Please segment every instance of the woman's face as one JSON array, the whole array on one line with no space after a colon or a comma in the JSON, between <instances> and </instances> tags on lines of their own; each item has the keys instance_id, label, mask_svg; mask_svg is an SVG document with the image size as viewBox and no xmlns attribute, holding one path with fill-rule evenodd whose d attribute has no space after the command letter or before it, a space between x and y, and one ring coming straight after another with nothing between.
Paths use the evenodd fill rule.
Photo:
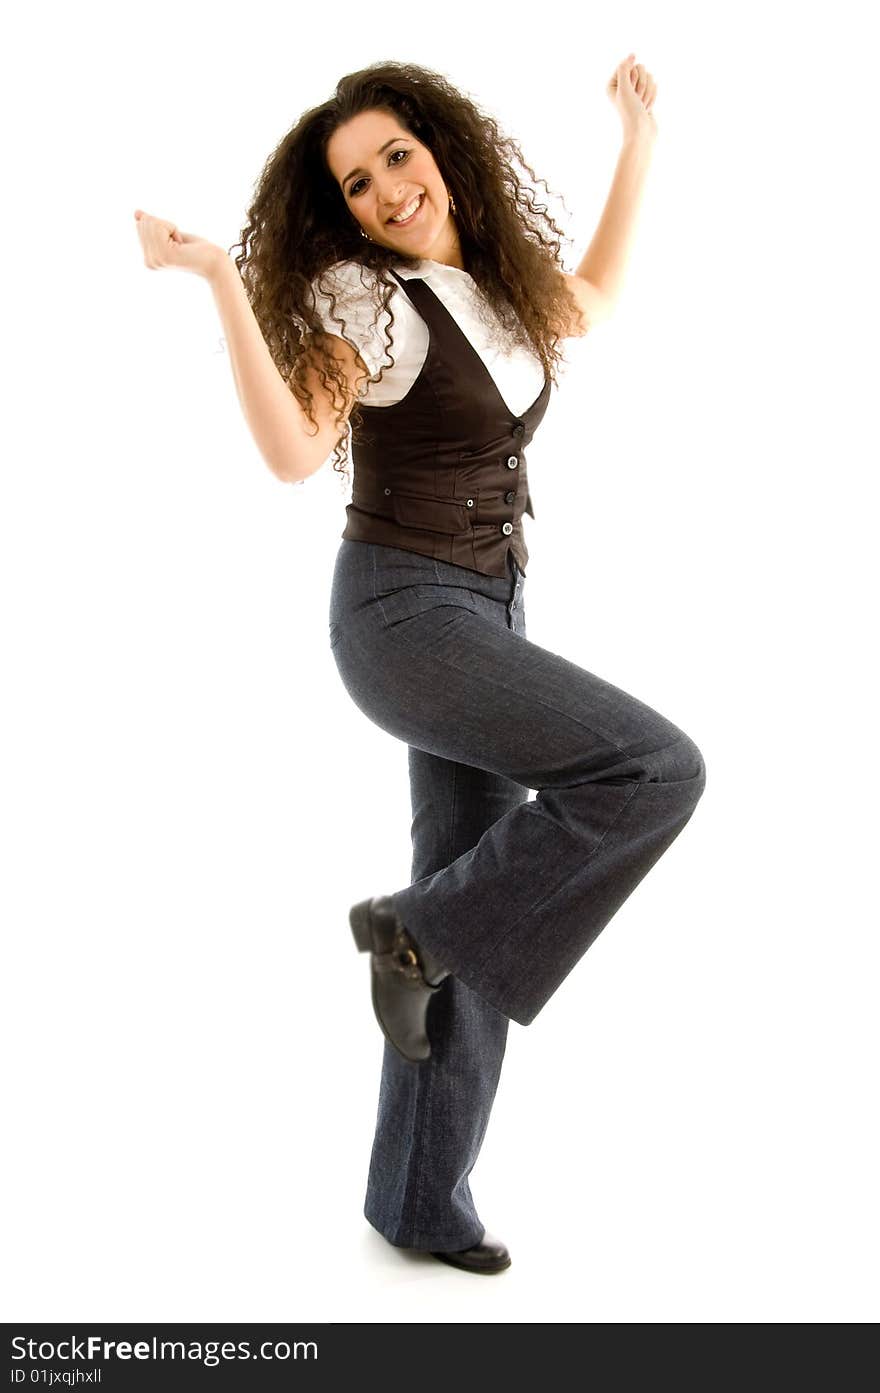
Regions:
<instances>
[{"instance_id":1,"label":"woman's face","mask_svg":"<svg viewBox=\"0 0 880 1393\"><path fill-rule=\"evenodd\" d=\"M414 137L393 113L378 109L360 113L335 131L327 144L327 162L353 217L375 243L416 256L463 268L457 228L449 209L449 191L429 149ZM414 215L401 224L389 221L394 214L406 210L416 200L419 205Z\"/></svg>"}]
</instances>

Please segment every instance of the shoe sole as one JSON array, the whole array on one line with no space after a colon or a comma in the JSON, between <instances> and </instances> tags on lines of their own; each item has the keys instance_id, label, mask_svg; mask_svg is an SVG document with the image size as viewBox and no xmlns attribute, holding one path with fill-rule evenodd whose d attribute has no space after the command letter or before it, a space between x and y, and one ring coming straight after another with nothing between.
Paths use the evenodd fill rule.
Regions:
<instances>
[{"instance_id":1,"label":"shoe sole","mask_svg":"<svg viewBox=\"0 0 880 1393\"><path fill-rule=\"evenodd\" d=\"M461 1270L480 1275L493 1275L506 1270L511 1266L512 1259L508 1257L507 1261L495 1266L472 1266L466 1263L455 1261L453 1255L439 1251L435 1252L431 1251L431 1255L449 1265Z\"/></svg>"}]
</instances>

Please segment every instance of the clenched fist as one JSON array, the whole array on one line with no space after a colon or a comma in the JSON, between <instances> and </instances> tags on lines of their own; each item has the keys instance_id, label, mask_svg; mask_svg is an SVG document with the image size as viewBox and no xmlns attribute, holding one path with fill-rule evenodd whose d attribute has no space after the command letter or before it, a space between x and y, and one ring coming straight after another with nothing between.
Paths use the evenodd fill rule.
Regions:
<instances>
[{"instance_id":1,"label":"clenched fist","mask_svg":"<svg viewBox=\"0 0 880 1393\"><path fill-rule=\"evenodd\" d=\"M139 208L134 213L146 268L152 269L168 268L186 270L210 280L223 261L229 261L226 252L218 245L191 234L182 233L174 223L148 214Z\"/></svg>"},{"instance_id":2,"label":"clenched fist","mask_svg":"<svg viewBox=\"0 0 880 1393\"><path fill-rule=\"evenodd\" d=\"M633 62L635 54L631 53L617 67L608 84L607 90L609 97L620 113L624 136L649 131L652 135L657 131L652 109L657 90L657 85L652 74L641 64Z\"/></svg>"}]
</instances>

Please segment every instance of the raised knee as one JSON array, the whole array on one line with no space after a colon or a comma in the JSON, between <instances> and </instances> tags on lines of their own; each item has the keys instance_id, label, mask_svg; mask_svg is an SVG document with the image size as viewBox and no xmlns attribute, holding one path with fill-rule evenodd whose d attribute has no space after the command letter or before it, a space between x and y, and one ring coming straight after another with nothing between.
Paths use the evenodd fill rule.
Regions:
<instances>
[{"instance_id":1,"label":"raised knee","mask_svg":"<svg viewBox=\"0 0 880 1393\"><path fill-rule=\"evenodd\" d=\"M644 780L654 782L690 782L693 786L695 797L699 797L705 785L706 775L705 765L701 750L691 738L683 733L679 739L645 757Z\"/></svg>"}]
</instances>

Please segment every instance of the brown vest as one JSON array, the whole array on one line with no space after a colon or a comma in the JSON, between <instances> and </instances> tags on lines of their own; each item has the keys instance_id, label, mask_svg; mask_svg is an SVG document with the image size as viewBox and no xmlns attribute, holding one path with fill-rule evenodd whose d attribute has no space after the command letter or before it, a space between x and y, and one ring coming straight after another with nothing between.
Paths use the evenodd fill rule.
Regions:
<instances>
[{"instance_id":1,"label":"brown vest","mask_svg":"<svg viewBox=\"0 0 880 1393\"><path fill-rule=\"evenodd\" d=\"M458 323L422 278L403 279L392 272L427 324L430 338L427 356L415 382L400 402L384 407L359 406L365 422L357 431L352 426L353 502L346 507L347 521L341 537L398 547L495 576L506 577L508 550L525 573L528 556L522 525L523 511L534 517L528 485L525 451L545 413L552 383L547 375L539 398L518 418L510 412L485 364Z\"/></svg>"}]
</instances>

